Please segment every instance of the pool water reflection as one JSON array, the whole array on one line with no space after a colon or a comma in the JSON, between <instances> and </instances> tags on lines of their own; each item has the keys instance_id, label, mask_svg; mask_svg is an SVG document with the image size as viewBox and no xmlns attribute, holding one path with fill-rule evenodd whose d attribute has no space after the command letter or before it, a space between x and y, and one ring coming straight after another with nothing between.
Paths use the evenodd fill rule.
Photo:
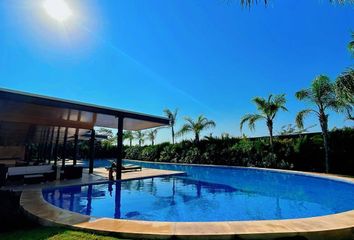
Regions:
<instances>
[{"instance_id":1,"label":"pool water reflection","mask_svg":"<svg viewBox=\"0 0 354 240\"><path fill-rule=\"evenodd\" d=\"M338 208L331 202L323 202L321 197L316 198L311 194L319 194L316 190L312 192L305 188L294 186L297 192L282 191L281 187L275 192L270 184L266 189L262 183L257 184L264 187L236 187L239 183L222 184L192 179L188 176L161 177L105 183L61 188L47 189L43 191L44 198L55 206L79 213L97 217L107 217L121 219L126 219L160 221L188 221L192 222L205 221L213 221L283 219L318 216L330 214L350 208L353 202ZM348 198L353 199L353 195ZM353 188L347 190L353 191Z\"/></svg>"}]
</instances>

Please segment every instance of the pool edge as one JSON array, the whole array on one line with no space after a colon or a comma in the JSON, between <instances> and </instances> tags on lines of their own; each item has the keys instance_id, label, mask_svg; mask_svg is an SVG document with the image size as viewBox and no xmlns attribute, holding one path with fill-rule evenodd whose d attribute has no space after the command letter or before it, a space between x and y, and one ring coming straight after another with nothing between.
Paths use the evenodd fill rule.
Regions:
<instances>
[{"instance_id":1,"label":"pool edge","mask_svg":"<svg viewBox=\"0 0 354 240\"><path fill-rule=\"evenodd\" d=\"M274 239L288 237L303 237L306 239L354 239L354 210L340 213L316 217L281 220L241 221L209 222L169 222L126 220L106 218L95 218L66 210L57 207L44 200L41 189L35 190L24 190L21 195L20 202L21 209L30 217L41 224L47 226L64 226L85 231L95 232L114 235L125 238L156 239L232 239L236 238L243 239ZM353 184L354 179L329 175L321 174L321 177L333 180L336 178L341 181L345 180ZM306 173L304 174L319 177L317 174Z\"/></svg>"}]
</instances>

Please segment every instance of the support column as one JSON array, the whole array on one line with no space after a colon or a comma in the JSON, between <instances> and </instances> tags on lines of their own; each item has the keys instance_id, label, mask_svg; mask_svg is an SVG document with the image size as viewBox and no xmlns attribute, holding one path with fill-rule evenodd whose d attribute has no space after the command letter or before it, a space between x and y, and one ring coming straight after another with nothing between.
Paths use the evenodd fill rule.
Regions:
<instances>
[{"instance_id":1,"label":"support column","mask_svg":"<svg viewBox=\"0 0 354 240\"><path fill-rule=\"evenodd\" d=\"M42 128L41 132L38 145L37 152L37 161L41 161L43 157L43 150L44 146L43 141L45 133L45 130L43 129Z\"/></svg>"},{"instance_id":2,"label":"support column","mask_svg":"<svg viewBox=\"0 0 354 240\"><path fill-rule=\"evenodd\" d=\"M50 133L50 128L48 127L46 131L45 141L43 155L43 159L46 163L46 160L48 160L48 146L49 148L48 144Z\"/></svg>"},{"instance_id":3,"label":"support column","mask_svg":"<svg viewBox=\"0 0 354 240\"><path fill-rule=\"evenodd\" d=\"M55 131L55 127L53 127L51 132L50 143L49 151L48 162L50 165L53 155L53 143Z\"/></svg>"},{"instance_id":4,"label":"support column","mask_svg":"<svg viewBox=\"0 0 354 240\"><path fill-rule=\"evenodd\" d=\"M74 152L73 161L73 165L76 165L77 164L78 150L78 129L76 129L76 132L74 136Z\"/></svg>"},{"instance_id":5,"label":"support column","mask_svg":"<svg viewBox=\"0 0 354 240\"><path fill-rule=\"evenodd\" d=\"M65 165L65 161L67 153L67 148L66 150L67 146L66 147L67 143L67 139L68 131L68 127L66 127L65 130L63 145L62 154L62 164L61 168L64 169Z\"/></svg>"},{"instance_id":6,"label":"support column","mask_svg":"<svg viewBox=\"0 0 354 240\"><path fill-rule=\"evenodd\" d=\"M93 173L94 163L94 158L95 142L95 130L93 129L91 129L90 145L90 149L89 164L89 173L91 174Z\"/></svg>"},{"instance_id":7,"label":"support column","mask_svg":"<svg viewBox=\"0 0 354 240\"><path fill-rule=\"evenodd\" d=\"M118 123L117 142L117 150L116 169L116 180L121 180L122 161L123 155L123 126L124 118L120 116L118 119Z\"/></svg>"},{"instance_id":8,"label":"support column","mask_svg":"<svg viewBox=\"0 0 354 240\"><path fill-rule=\"evenodd\" d=\"M54 159L54 165L57 166L57 162L59 147L60 131L60 127L58 127L57 132L56 140L55 144Z\"/></svg>"}]
</instances>

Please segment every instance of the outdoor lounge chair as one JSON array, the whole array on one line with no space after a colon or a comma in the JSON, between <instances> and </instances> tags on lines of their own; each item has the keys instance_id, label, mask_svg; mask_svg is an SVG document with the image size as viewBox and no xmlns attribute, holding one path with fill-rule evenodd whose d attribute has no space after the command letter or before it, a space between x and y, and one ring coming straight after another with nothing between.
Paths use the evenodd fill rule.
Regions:
<instances>
[{"instance_id":1,"label":"outdoor lounge chair","mask_svg":"<svg viewBox=\"0 0 354 240\"><path fill-rule=\"evenodd\" d=\"M142 169L142 167L137 165L122 165L122 171L141 171Z\"/></svg>"},{"instance_id":2,"label":"outdoor lounge chair","mask_svg":"<svg viewBox=\"0 0 354 240\"><path fill-rule=\"evenodd\" d=\"M8 170L8 178L14 180L24 180L27 182L37 182L45 180L54 180L56 175L55 168L54 170L52 165L41 165L37 166L31 166L13 167L9 167Z\"/></svg>"},{"instance_id":3,"label":"outdoor lounge chair","mask_svg":"<svg viewBox=\"0 0 354 240\"><path fill-rule=\"evenodd\" d=\"M141 171L142 169L142 167L137 165L122 165L122 166L121 170L124 171ZM106 171L107 170L113 169L111 170L116 171L116 166L114 162L111 167L106 167Z\"/></svg>"}]
</instances>

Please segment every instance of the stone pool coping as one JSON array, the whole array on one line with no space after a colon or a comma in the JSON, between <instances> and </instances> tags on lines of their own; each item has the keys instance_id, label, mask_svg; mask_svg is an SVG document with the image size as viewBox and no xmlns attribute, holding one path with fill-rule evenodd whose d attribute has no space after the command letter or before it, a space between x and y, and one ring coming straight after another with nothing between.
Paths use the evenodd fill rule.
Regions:
<instances>
[{"instance_id":1,"label":"stone pool coping","mask_svg":"<svg viewBox=\"0 0 354 240\"><path fill-rule=\"evenodd\" d=\"M41 189L23 191L20 201L21 207L26 214L43 225L50 226L64 226L75 229L110 234L125 238L156 239L273 239L291 237L302 237L306 239L354 239L354 210L341 213L317 217L283 220L241 221L207 222L168 222L148 221L126 220L106 218L95 218L65 210L54 206L44 200ZM304 173L309 176L320 177L336 180L349 182L354 184L354 179L323 174ZM281 170L282 172L297 173L302 173L297 171Z\"/></svg>"}]
</instances>

